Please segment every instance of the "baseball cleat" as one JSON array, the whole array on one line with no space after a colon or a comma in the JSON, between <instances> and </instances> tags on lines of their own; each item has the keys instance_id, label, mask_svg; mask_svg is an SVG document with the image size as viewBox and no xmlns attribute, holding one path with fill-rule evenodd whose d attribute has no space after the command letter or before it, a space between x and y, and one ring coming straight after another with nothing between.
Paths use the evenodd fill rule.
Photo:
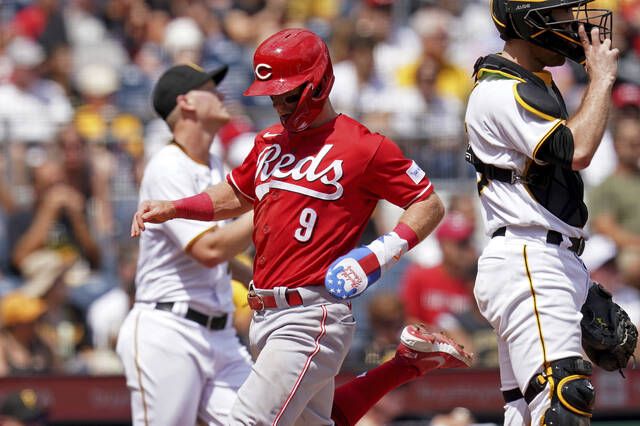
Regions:
<instances>
[{"instance_id":1,"label":"baseball cleat","mask_svg":"<svg viewBox=\"0 0 640 426\"><path fill-rule=\"evenodd\" d=\"M401 342L396 351L395 358L408 365L415 367L421 376L430 370L446 368L466 368L470 366L472 362L472 355L464 351L463 347L447 336L443 334L435 332L429 332L421 325L416 324L407 326L403 329L401 336Z\"/></svg>"}]
</instances>

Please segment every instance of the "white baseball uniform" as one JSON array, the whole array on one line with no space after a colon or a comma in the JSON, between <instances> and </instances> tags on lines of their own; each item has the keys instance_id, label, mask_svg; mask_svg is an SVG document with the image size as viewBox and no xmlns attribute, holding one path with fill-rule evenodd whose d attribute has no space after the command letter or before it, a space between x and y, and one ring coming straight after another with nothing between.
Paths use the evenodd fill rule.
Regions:
<instances>
[{"instance_id":1,"label":"white baseball uniform","mask_svg":"<svg viewBox=\"0 0 640 426\"><path fill-rule=\"evenodd\" d=\"M558 194L573 199L573 205L582 206L582 193L563 194L554 181L544 191L551 196L545 198L533 192L528 184L517 179L513 182L488 179L479 173L479 190L484 224L488 235L493 236L480 257L474 293L480 310L493 327L498 337L502 391L518 388L524 394L531 378L550 362L564 358L581 356L580 308L585 301L590 282L588 272L575 250L568 249L574 244L569 237L577 238L584 237L584 230L548 201ZM532 164L541 162L536 155L549 136L565 120L542 113L518 98L516 85L527 83L516 76L490 69L480 69L477 84L470 96L466 114L466 124L470 145L476 157L484 163L515 172L514 176L525 177ZM529 405L530 413L512 413L507 408L506 425L522 424L522 419L531 415L532 424L536 424L549 406L549 385ZM565 109L558 91L553 91L549 74L536 77L546 81L549 94ZM572 175L570 179L581 189L580 178ZM548 237L554 230L558 240ZM520 404L521 409L526 410L526 404ZM575 173L565 169L562 173Z\"/></svg>"},{"instance_id":2,"label":"white baseball uniform","mask_svg":"<svg viewBox=\"0 0 640 426\"><path fill-rule=\"evenodd\" d=\"M123 324L118 339L117 351L123 361L131 396L133 424L190 426L195 424L196 418L208 425L226 424L229 411L236 398L236 391L249 375L251 368L251 358L238 339L232 324L233 305L228 267L226 263L208 269L184 252L198 237L215 226L225 226L222 222L208 222L179 219L159 224L147 224L147 228L140 238L140 250L136 280L136 303ZM176 199L202 192L206 188L223 180L225 171L220 160L212 155L208 165L195 162L174 142L159 150L146 167L140 190L140 199Z\"/></svg>"}]
</instances>

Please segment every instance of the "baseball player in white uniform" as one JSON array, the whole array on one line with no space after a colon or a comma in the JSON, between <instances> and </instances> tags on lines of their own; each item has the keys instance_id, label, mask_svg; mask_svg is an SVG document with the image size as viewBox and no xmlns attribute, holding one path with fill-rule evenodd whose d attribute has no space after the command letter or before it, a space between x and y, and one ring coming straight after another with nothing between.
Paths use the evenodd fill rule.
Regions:
<instances>
[{"instance_id":1,"label":"baseball player in white uniform","mask_svg":"<svg viewBox=\"0 0 640 426\"><path fill-rule=\"evenodd\" d=\"M117 350L123 362L131 397L133 425L195 425L197 418L206 425L224 425L238 390L251 370L251 357L237 338L232 322L233 307L228 260L251 243L251 217L244 217L233 223L180 220L150 226L141 238L136 283L135 305L122 326L118 340ZM172 129L174 140L155 155L146 167L140 190L141 199L162 197L175 198L193 194L224 180L225 172L222 161L208 152L215 133L230 118L215 87L227 72L226 66L209 74L190 65L179 65L169 69L159 80L154 91L154 108Z\"/></svg>"},{"instance_id":2,"label":"baseball player in white uniform","mask_svg":"<svg viewBox=\"0 0 640 426\"><path fill-rule=\"evenodd\" d=\"M587 9L588 0L492 0L492 17L506 43L503 52L478 59L474 70L477 83L469 99L466 115L469 144L466 159L476 167L484 224L491 239L480 259L474 293L481 312L494 328L498 338L502 392L505 396L505 425L589 425L595 393L590 380L592 364L582 357L580 314L590 283L589 274L579 256L583 250L587 212L583 199L583 184L578 172L589 164L602 138L610 104L610 93L616 74L618 50L610 48L610 11ZM577 114L569 117L561 95L545 67L562 65L566 57L584 65L590 80Z\"/></svg>"}]
</instances>

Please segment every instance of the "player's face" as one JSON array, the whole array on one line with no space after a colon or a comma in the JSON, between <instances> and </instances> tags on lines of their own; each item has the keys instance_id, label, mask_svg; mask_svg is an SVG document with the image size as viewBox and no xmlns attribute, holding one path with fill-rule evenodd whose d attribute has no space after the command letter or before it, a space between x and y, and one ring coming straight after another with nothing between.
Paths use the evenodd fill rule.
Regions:
<instances>
[{"instance_id":1,"label":"player's face","mask_svg":"<svg viewBox=\"0 0 640 426\"><path fill-rule=\"evenodd\" d=\"M551 16L553 21L557 22L562 21L569 21L574 19L573 9L569 7L565 7L563 8L556 8L551 10ZM571 24L568 22L563 25L563 29L567 30L571 30Z\"/></svg>"},{"instance_id":2,"label":"player's face","mask_svg":"<svg viewBox=\"0 0 640 426\"><path fill-rule=\"evenodd\" d=\"M563 65L567 59L563 55L536 45L532 45L532 53L535 59L544 67L553 67Z\"/></svg>"},{"instance_id":3,"label":"player's face","mask_svg":"<svg viewBox=\"0 0 640 426\"><path fill-rule=\"evenodd\" d=\"M224 96L217 88L213 81L208 81L208 82L196 89L191 91L186 95L191 105L195 107L197 116L201 120L206 122L210 121L217 122L226 122L230 120L230 115L223 102L224 100Z\"/></svg>"},{"instance_id":4,"label":"player's face","mask_svg":"<svg viewBox=\"0 0 640 426\"><path fill-rule=\"evenodd\" d=\"M304 89L304 86L299 86L299 87L291 91L285 93L281 95L270 96L273 106L276 111L283 121L286 121L290 115L294 112L300 100L302 93Z\"/></svg>"},{"instance_id":5,"label":"player's face","mask_svg":"<svg viewBox=\"0 0 640 426\"><path fill-rule=\"evenodd\" d=\"M545 66L553 67L563 65L567 59L563 55L543 48L538 48L533 50L537 60L538 59ZM556 8L551 11L551 17L554 22L563 21L569 21L574 19L573 9L568 7L563 8ZM568 22L561 28L567 31L571 31L571 24Z\"/></svg>"}]
</instances>

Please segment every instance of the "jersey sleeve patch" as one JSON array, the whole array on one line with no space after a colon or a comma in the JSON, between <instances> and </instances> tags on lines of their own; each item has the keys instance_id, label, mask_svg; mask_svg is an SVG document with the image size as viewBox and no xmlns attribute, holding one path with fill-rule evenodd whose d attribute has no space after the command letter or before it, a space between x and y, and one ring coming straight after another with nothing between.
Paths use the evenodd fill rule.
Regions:
<instances>
[{"instance_id":1,"label":"jersey sleeve patch","mask_svg":"<svg viewBox=\"0 0 640 426\"><path fill-rule=\"evenodd\" d=\"M562 117L562 113L560 105L555 100L546 90L534 84L528 83L516 83L513 89L515 98L520 106L537 116L549 121L553 121Z\"/></svg>"},{"instance_id":2,"label":"jersey sleeve patch","mask_svg":"<svg viewBox=\"0 0 640 426\"><path fill-rule=\"evenodd\" d=\"M426 174L418 165L414 160L411 165L407 170L406 172L407 174L415 184L418 184L426 175Z\"/></svg>"}]
</instances>

